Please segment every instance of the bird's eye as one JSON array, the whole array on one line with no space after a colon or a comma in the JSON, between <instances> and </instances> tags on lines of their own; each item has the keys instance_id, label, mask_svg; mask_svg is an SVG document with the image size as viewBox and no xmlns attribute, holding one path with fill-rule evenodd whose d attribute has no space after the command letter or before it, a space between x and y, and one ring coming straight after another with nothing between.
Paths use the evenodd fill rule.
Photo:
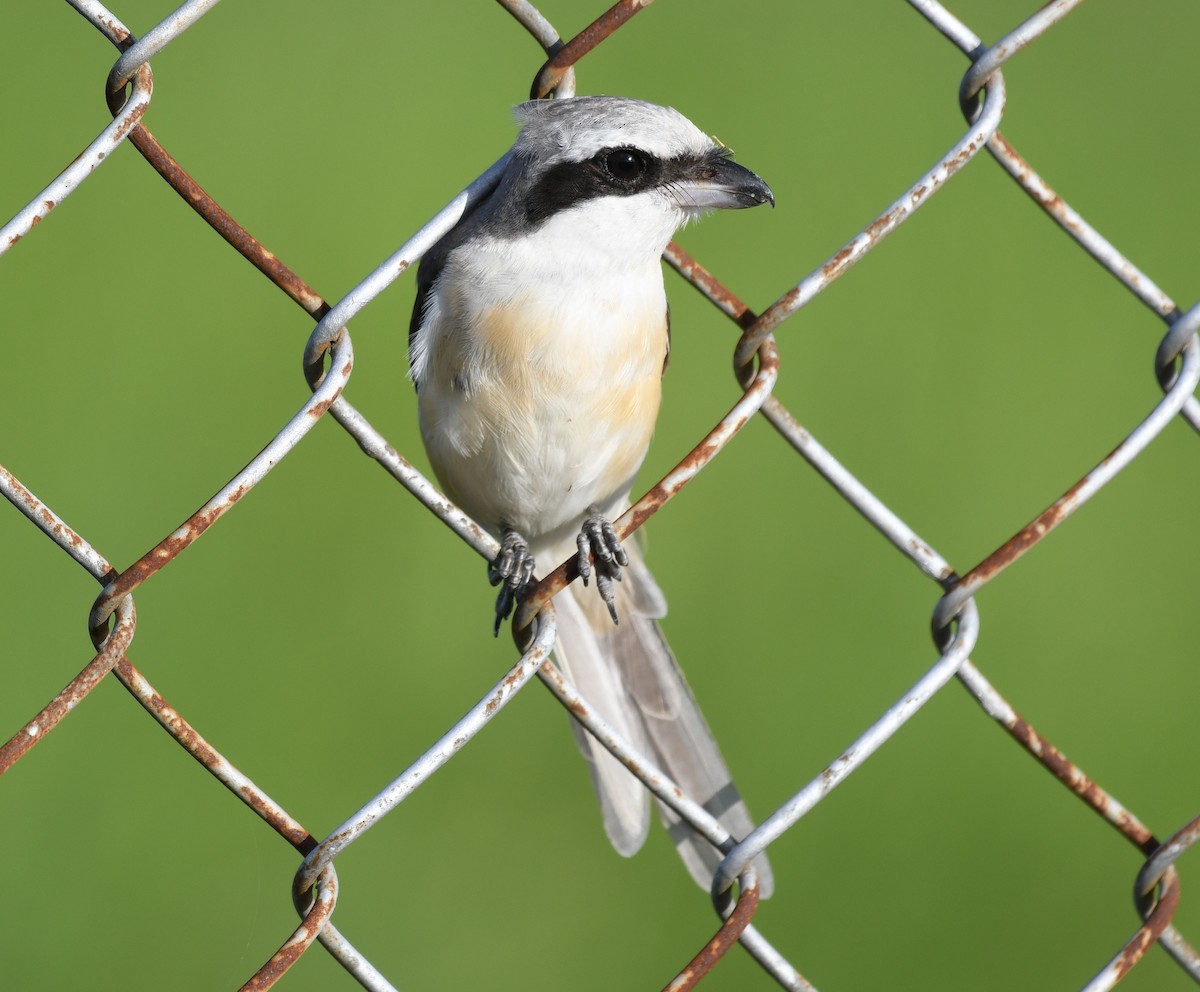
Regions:
<instances>
[{"instance_id":1,"label":"bird's eye","mask_svg":"<svg viewBox=\"0 0 1200 992\"><path fill-rule=\"evenodd\" d=\"M630 149L620 149L608 153L604 160L605 168L613 178L623 181L631 181L636 179L646 170L646 160L637 152Z\"/></svg>"}]
</instances>

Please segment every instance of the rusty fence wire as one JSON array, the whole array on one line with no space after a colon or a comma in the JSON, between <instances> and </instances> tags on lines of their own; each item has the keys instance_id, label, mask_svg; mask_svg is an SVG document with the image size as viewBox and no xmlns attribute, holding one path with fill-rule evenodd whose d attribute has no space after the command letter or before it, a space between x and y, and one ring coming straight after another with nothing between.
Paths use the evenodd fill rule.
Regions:
<instances>
[{"instance_id":1,"label":"rusty fence wire","mask_svg":"<svg viewBox=\"0 0 1200 992\"><path fill-rule=\"evenodd\" d=\"M1130 923L1128 939L1078 982L1086 990L1112 989L1158 943L1186 975L1200 982L1200 956L1172 923L1181 894L1176 862L1200 835L1200 816L1156 834L1020 715L971 660L983 624L975 597L997 575L1015 565L1180 421L1200 432L1200 405L1194 395L1200 376L1200 304L1178 304L1058 195L999 130L1006 113L1004 66L1047 32L1058 31L1083 0L1049 3L988 45L941 3L908 0L914 13L966 59L957 94L964 121L960 137L884 210L759 313L753 311L718 276L673 243L665 260L740 329L732 361L742 394L681 463L644 494L616 524L621 537L635 532L759 415L865 520L938 587L932 622L935 662L852 740L829 743L839 756L808 782L796 781L804 762L773 762L772 774L782 779L791 797L763 817L753 835L737 840L606 725L548 658L555 630L551 596L577 575L570 561L546 576L517 618L525 624L537 614L536 634L516 659L423 754L325 836L314 835L245 770L164 699L128 654L138 621L134 595L163 569L238 506L325 419L332 418L364 453L486 560L498 550L493 539L449 502L346 397L356 364L350 324L453 225L471 199L491 189L503 160L483 173L338 301L326 301L206 192L141 123L155 96L151 60L217 6L216 0L187 2L137 39L113 11L94 0L69 0L86 25L106 38L117 54L104 86L112 122L2 228L0 253L21 250L24 240L54 235L36 228L130 143L199 216L316 322L303 354L311 396L256 456L200 508L133 562L113 562L57 513L53 496L0 467L0 488L13 507L102 586L87 618L96 655L48 705L25 700L30 716L0 750L0 771L17 764L36 777L36 748L100 683L116 678L175 741L300 855L290 891L300 924L279 924L278 950L245 980L245 989L269 988L317 942L366 989L405 987L404 975L384 976L332 921L339 899L337 859L462 751L536 676L661 799L727 852L711 888L717 930L702 947L663 949L679 972L666 988L691 989L739 943L781 988L811 989L796 942L755 921L759 903L751 860L782 838L884 745L950 682L957 680L1020 747L1142 853L1144 863L1134 882L1138 920ZM1018 531L969 568L956 568L825 448L773 393L781 371L774 335L788 333L787 322L970 166L990 158L1106 273L1163 322L1154 364L1162 396L1103 458ZM620 0L566 43L538 9L523 0L499 2L545 49L544 65L530 65L533 96L573 96L577 63L600 45L621 45L620 28L647 6L650 0ZM801 899L784 877L774 900Z\"/></svg>"}]
</instances>

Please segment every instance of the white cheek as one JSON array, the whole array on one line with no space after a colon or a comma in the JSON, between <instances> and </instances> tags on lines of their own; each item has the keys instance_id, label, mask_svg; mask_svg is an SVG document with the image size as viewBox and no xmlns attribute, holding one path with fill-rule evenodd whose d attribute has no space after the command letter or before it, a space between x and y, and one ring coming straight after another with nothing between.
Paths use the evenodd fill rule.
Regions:
<instances>
[{"instance_id":1,"label":"white cheek","mask_svg":"<svg viewBox=\"0 0 1200 992\"><path fill-rule=\"evenodd\" d=\"M581 274L616 269L624 271L655 265L676 231L686 223L688 216L671 198L656 189L631 196L610 195L588 200L554 215L532 234L521 240L550 266Z\"/></svg>"}]
</instances>

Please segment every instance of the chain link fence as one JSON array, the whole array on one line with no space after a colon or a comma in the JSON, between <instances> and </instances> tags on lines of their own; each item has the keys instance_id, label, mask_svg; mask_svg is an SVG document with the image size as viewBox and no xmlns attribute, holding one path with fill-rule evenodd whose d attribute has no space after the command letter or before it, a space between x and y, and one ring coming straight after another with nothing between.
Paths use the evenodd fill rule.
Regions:
<instances>
[{"instance_id":1,"label":"chain link fence","mask_svg":"<svg viewBox=\"0 0 1200 992\"><path fill-rule=\"evenodd\" d=\"M1019 584L1022 570L1030 573L1052 531L1068 521L1113 480L1134 474L1137 465L1191 428L1200 431L1200 412L1194 393L1200 379L1199 309L1187 298L1177 303L1089 222L1090 211L1075 210L1036 170L999 128L1020 119L1022 99L1006 93L1005 71L1026 57L1027 46L1071 31L1082 0L1050 4L981 42L971 19L937 4L909 0L903 59L928 61L938 49L956 51L967 71L956 81L963 124L946 144L928 149L926 171L886 161L891 205L874 217L860 200L848 205L868 222L848 239L820 249L826 259L796 282L796 253L764 248L757 260L753 234L738 248L748 278L763 284L776 270L792 273L783 284L762 290L763 298L778 297L756 312L734 277L674 244L666 262L738 327L732 356L739 393L722 406L706 397L698 406L706 419L704 438L673 466L680 451L670 452L661 479L616 523L621 534L631 534L694 480L706 478L709 462L728 447L729 455L753 443L740 434L746 426L764 421L785 441L754 450L768 452L770 469L757 459L742 470L762 473L756 480L740 480L747 488L781 485L775 465L789 454L800 456L862 519L900 552L914 574L938 587L925 587L924 611L932 605L932 650L926 649L925 667L906 670L902 683L883 668L859 670L850 657L833 660L809 654L804 631L795 628L801 613L791 616L777 607L750 618L721 606L734 601L727 571L696 592L703 601L691 624L709 627L695 643L702 645L707 637L727 674L725 701L697 691L709 712L725 709L727 716L714 719L720 739L734 738L733 768L744 785L761 825L749 838L726 838L719 826L690 798L676 796L672 784L641 755L613 735L547 657L555 636L551 596L571 578L570 562L546 576L526 605L525 618L540 612L536 640L485 678L458 659L456 644L474 644L487 634L487 590L481 563L472 563L481 593L477 598L445 580L422 582L422 555L453 556L452 541L445 533L416 539L428 550L391 563L398 590L342 594L352 587L327 571L325 546L348 538L342 521L361 512L343 490L324 490L334 495L327 503L322 486L337 487L331 476L353 472L360 487L361 451L482 558L492 558L496 543L452 505L407 458L406 445L389 443L389 426L406 413L393 396L405 395L401 346L388 354L368 343L366 354L355 354L356 338L361 350L363 335L351 333L361 324L370 328L368 336L403 337L390 309L388 321L372 322L372 309L389 306L386 292L461 215L467 196L486 190L495 181L497 166L486 170L396 250L379 251L384 259L364 276L359 268L350 288L335 299L323 297L286 264L288 222L271 220L279 241L249 230L254 207L209 195L197 180L203 173L174 141L186 146L187 121L171 120L173 138L160 143L144 124L162 101L170 101L170 86L160 81L158 97L150 60L168 56L200 36L205 48L235 48L228 67L242 74L241 86L253 72L253 46L239 36L236 21L214 27L228 8L202 21L217 1L188 2L136 39L117 12L87 0L70 0L74 20L46 24L54 39L103 36L117 54L104 84L111 122L68 166L12 216L0 239L10 265L26 253L33 255L29 265L55 268L61 293L70 294L77 273L84 267L104 266L114 283L112 300L88 300L106 334L165 335L172 366L160 368L145 395L107 394L103 370L87 369L79 380L71 378L72 354L59 354L60 368L25 371L19 340L27 335L53 337L56 328L20 322L11 337L9 380L35 384L27 393L12 385L8 434L34 435L36 445L52 453L70 431L57 423L55 390L65 382L89 380L98 417L92 441L108 448L108 469L89 478L27 472L13 462L0 470L0 489L26 519L42 532L34 549L29 543L34 532L15 513L2 523L11 560L38 560L37 569L67 567L49 551L55 544L102 586L87 618L96 656L77 675L63 667L76 641L38 640L46 620L18 606L42 581L27 568L9 568L10 602L27 639L5 659L19 692L10 689L4 713L20 724L0 753L6 785L19 798L7 807L10 845L16 851L30 846L44 819L86 818L88 735L104 729L84 730L92 692L117 680L183 749L249 808L262 824L255 824L256 838L272 830L301 857L292 879L292 899L301 923L284 922L283 913L254 925L257 934L270 930L276 950L242 969L243 988L269 988L300 961L322 955L316 944L363 986L374 990L409 986L408 963L370 949L379 940L363 941L354 932L372 927L351 909L355 896L340 890L338 866L354 863L349 852L371 844L390 846L395 875L355 879L355 891L381 885L394 901L384 928L418 931L432 900L450 905L488 898L460 882L439 886L450 877L430 858L432 839L411 828L404 834L367 831L404 816L415 798L435 790L465 756L486 747L475 736L488 727L534 720L531 709L507 708L536 677L646 783L646 786L725 849L727 856L713 884L714 931L699 935L692 944L669 944L657 928L647 937L648 919L639 917L640 890L625 893L634 929L625 939L649 944L668 989L687 989L706 977L706 987L769 987L773 982L786 989L846 987L835 966L823 960L819 976L807 964L813 948L799 935L818 902L803 878L799 861L789 862L788 852L804 846L809 813L840 795L842 784L859 769L878 763L904 740L898 733L956 680L978 704L979 710L1005 730L1016 746L1009 746L1005 768L1016 765L1022 749L1052 774L1059 785L1082 800L1091 816L1073 821L1066 843L1092 836L1103 820L1138 851L1124 884L1133 886L1136 914L1113 925L1124 933L1088 964L1071 965L1080 988L1110 989L1129 974L1133 983L1151 959L1171 959L1177 967L1154 972L1154 982L1200 980L1200 959L1175 924L1181 886L1175 864L1200 832L1200 820L1174 811L1173 803L1193 804L1195 737L1169 733L1164 739L1131 738L1138 762L1165 771L1173 803L1156 806L1153 819L1126 806L1061 749L1053 732L1026 720L972 658L987 647L989 626L986 599L979 595L1005 571L1004 584ZM1089 463L1068 444L1053 452L1065 473L1062 486L1037 496L1037 510L1017 516L1011 505L994 516L1012 524L999 535L974 531L965 545L985 552L942 557L940 527L972 527L986 496L975 490L979 483L961 479L961 493L954 478L931 484L942 489L938 513L923 508L918 529L903 519L902 502L882 496L893 488L878 471L870 488L850 469L851 459L837 457L784 405L788 369L804 366L803 353L780 363L803 310L919 211L940 200L942 190L955 188L960 176L995 170L996 163L1014 182L971 189L997 212L989 226L964 227L961 245L938 245L918 266L948 265L947 255L962 254L974 239L1002 242L1010 254L1021 254L1023 231L1006 227L1007 217L1032 213L1029 199L1058 225L1056 249L1067 266L1088 255L1099 265L1078 278L1091 294L1122 286L1120 296L1104 296L1114 324L1143 324L1146 315L1158 324L1154 369L1161 395L1130 416L1128 408L1106 400L1109 386L1103 382L1090 391L1096 416L1122 425ZM172 338L173 328L139 326L139 294L153 295L154 247L135 236L139 232L111 229L111 244L84 257L52 253L56 237L68 238L64 221L62 235L54 228L78 204L80 212L96 208L108 172L126 168L113 182L136 182L137 195L151 197L144 162L132 181L131 144L148 164L243 260L212 262L205 272L188 273L194 288L192 296L168 301L183 324L199 316L204 336ZM239 472L223 474L217 493L174 529L153 530L163 506L138 503L135 491L143 482L126 472L140 423L163 415L179 432L178 447L150 454L158 473L180 475L189 486L195 462L211 480L214 463L228 453L202 450L207 409L170 412L172 383L203 376L216 365L236 367L244 377L226 380L224 388L264 404L245 408L241 439L248 449L266 444ZM532 81L533 94L567 96L583 85L590 63L602 64L604 54L635 44L637 27L625 26L649 4L622 0L566 41L535 6L518 0L500 0L513 22L488 24L485 51L506 54ZM252 85L278 95L281 115L294 117L291 127L317 129L318 122L306 120L289 86L344 86L343 99L373 98L383 130L397 131L396 184L410 184L410 172L423 172L430 188L449 195L461 165L451 136L406 131L403 101L355 91L334 69L352 62L367 46L338 48L333 42L320 59L309 53L295 79L259 80ZM248 569L253 582L285 583L297 573L311 584L311 598L298 604L297 635L328 651L323 666L294 675L305 687L300 713L260 686L292 677L282 637L269 621L254 629L252 636L227 637L223 612L229 608L213 588L226 570ZM118 865L106 884L92 880L96 890L87 911L93 925L105 928L112 922L105 916L105 886L132 890L127 897L153 900L168 892L177 932L206 945L210 957L239 940L206 916L202 919L186 912L189 893L173 890L168 866L163 880L146 863L148 848L107 837L102 845L73 834L55 870L69 870L71 860L112 858ZM289 320L272 303L255 312L231 311L222 305L223 285L243 280L252 265L316 322L303 352L303 369L312 394L291 408L282 430L262 428L271 418L280 419L279 391L258 382L260 364L300 349L295 335L267 355L256 322ZM770 103L765 114L777 116L770 130L742 127L735 139L744 159L776 187L782 207L792 181L791 194L816 211L821 191L804 187L810 159L832 156L842 136L816 134L810 126L804 141L791 144L786 133L790 98L781 98L770 65L758 67L753 92L740 98ZM738 518L701 521L705 531L728 526L731 532L745 528L754 554L743 560L756 570L742 577L752 587L757 570L774 560L776 586L796 582L796 572L810 567L815 578L823 569L811 524L787 528L805 516L815 518L840 512L831 503L800 508L794 500L789 517L753 513L756 497L743 494ZM293 557L281 552L268 563L237 559L231 546L250 539L249 530L270 525L262 514L247 529L236 529L255 501L288 500L288 485L317 496L303 511L311 529L295 538L304 550ZM530 939L530 932L554 930L555 916L537 917L536 906L514 912L529 969L547 967L551 959L579 964L593 954L605 986L630 984L621 954L561 937ZM796 702L797 725L765 717L756 700L776 688L783 697L806 693L809 707L819 707L822 692L851 693L868 685L857 713L865 714L851 734L823 731L810 743L802 710ZM28 970L28 961L63 953L70 940L61 903L56 911L35 899L20 921L5 927L6 948L1 958ZM208 696L195 682L195 709L169 692L179 710L160 693L158 672L172 672L170 658L160 656L174 639L204 642L204 651L227 661ZM397 722L409 722L417 735L425 734L416 760L396 760L397 744L369 715L370 702L364 702L361 721L350 715L339 720L323 703L340 691L331 683L352 681L356 692L388 697L387 712ZM73 529L74 520L93 517L88 493L123 488L134 534L151 535L148 552L104 557L109 542L102 524ZM492 812L480 794L463 797L451 785L436 793L444 820L432 809L412 824L454 823L452 845L474 845L497 828ZM379 595L370 611L391 631L392 673L372 684L370 674L353 674L357 621L349 601ZM877 605L899 574L882 565L854 566L856 588L843 592L862 604L855 612L862 627L875 634L878 653L887 653L898 641L882 618L896 616ZM1171 532L1179 537L1170 554L1187 559L1196 525L1187 519L1187 492L1146 487L1138 495L1130 519L1172 518ZM957 449L972 442L960 431L956 409L989 393L979 385L990 369L968 369L954 383L929 384L946 392L944 436L928 440L952 460ZM143 625L153 626L155 590L173 582L193 584L183 610L160 626L159 638L135 666L139 606ZM166 981L183 988L190 965L179 963L180 976L153 978L142 971L136 936L130 936L103 971L121 987ZM891 786L873 778L879 798L865 797L874 819L841 840L847 861L888 828ZM253 122L235 144L232 121L224 142L200 137L191 152L204 163L232 155L242 169L254 171ZM841 347L854 340L830 368L851 379L862 364L892 354L862 326L840 337ZM497 64L464 70L451 55L441 67L445 77L435 77L421 89L420 99L433 100L440 84L485 90L489 74L503 75ZM508 837L513 848L559 867L563 879L575 864L575 855L549 836ZM874 418L873 432L911 448L917 442L905 430L902 393ZM264 737L305 772L291 779L286 772L265 777L242 753L256 755ZM769 848L775 860L778 889L774 899L760 908L753 872L746 872L756 854ZM450 956L471 960L475 945L455 919L454 930L439 933L440 946L428 946L426 956L438 962ZM290 174L270 177L271 189L351 182L298 163ZM432 681L446 681L457 699L461 720L445 720L438 712L421 713ZM994 277L1021 320L1040 320L1037 301L1006 281L1004 273L983 273L989 284ZM1005 616L997 667L1011 667L1011 656L1030 649L1017 636L1029 618ZM182 831L152 778L145 781L147 823ZM1088 707L1100 692L1130 707L1130 689L1111 681L1086 686L1068 700ZM554 787L533 778L523 785L506 781L504 791L540 806L553 803ZM306 790L338 794L342 786L359 798L333 812L321 805L312 823ZM345 136L336 120L323 122L324 142L340 143L350 159L367 152L362 135ZM903 893L880 879L862 901L903 914ZM685 32L689 15L682 4L660 4L646 16ZM54 796L34 800L40 776L49 781L57 762L75 763L77 778L55 779ZM344 772L347 782L321 782L309 752L333 752L333 767ZM297 481L288 466L312 449L329 467ZM1079 350L1107 348L1107 329L1070 329ZM229 534L220 561L213 558L176 580L188 558L202 560L203 548ZM969 333L971 313L945 313L946 351L953 347L952 333ZM39 759L48 742L75 731L79 751ZM954 831L956 800L949 794L940 799L936 812L940 829ZM753 154L750 143L776 144L788 153L775 159L774 170ZM636 53L623 67L626 94L654 97L638 90ZM1128 659L1127 673L1158 682L1153 660ZM907 309L916 305L898 298L892 304L894 334L903 336ZM981 859L1009 871L1018 857L1002 849L979 855ZM381 532L402 532L404 524L393 518L373 521L374 540L386 541ZM534 732L526 746L569 751L565 734L545 742ZM700 651L679 651L692 679L706 662ZM1132 17L1128 12L1096 1L1093 19ZM954 913L972 913L952 895L952 878L939 878L948 887L944 908ZM700 42L692 53L676 56L715 65L720 51L706 52ZM238 823L221 845L256 845ZM1187 241L1177 230L1166 231L1174 254L1188 258ZM997 451L1001 473L1020 476L1023 464ZM349 400L362 376L391 385L367 386L357 408ZM73 616L85 601L73 586L60 593ZM1141 344L1146 360L1124 374L1148 379L1150 338ZM1157 622L1140 614L1120 617L1119 631ZM540 61L529 59L521 27L545 50ZM154 209L172 213L172 225L185 213L178 201L163 200ZM307 973L335 988L351 980L331 972ZM674 550L655 539L653 558L658 570ZM236 900L229 875L213 874L212 885ZM50 121L83 111L75 107L45 107ZM1156 190L1137 186L1137 202L1148 211ZM6 283L5 295L14 300L22 291L23 274ZM1111 186L1126 197L1134 178L1112 176ZM42 699L52 691L49 683L71 679L57 696L39 710ZM98 316L109 306L121 313L118 325L102 324ZM831 15L847 31L859 30L844 9ZM705 127L699 100L680 107ZM890 373L899 379L921 377L921 364ZM935 111L927 93L912 119L926 117ZM590 899L589 891L573 880L567 885L576 900ZM1140 66L1129 65L1128 89L1136 94ZM678 617L681 597L668 580L663 580ZM762 970L745 970L746 956L733 951L739 943ZM315 206L302 217L317 226L326 220ZM1039 402L1021 393L1021 382L1011 386L1018 404ZM1159 573L1148 577L1165 594L1171 582ZM669 528L674 502L656 525L658 533ZM367 190L361 203L372 204L384 195L380 189ZM1013 775L1020 781L1034 773L1025 760ZM216 803L225 797L215 789L204 792L204 803ZM432 642L419 641L415 627L431 627ZM163 778L181 774L179 763L158 770ZM740 234L729 228L712 236L736 242ZM129 708L113 708L113 721L128 721ZM415 879L421 896L408 899L404 887ZM473 974L496 979L483 959ZM1195 459L1190 444L1179 443L1179 457ZM1104 608L1089 624L1107 630ZM1137 572L1135 564L1116 562L1112 571ZM202 227L193 216L172 231ZM242 964L245 952L228 955L228 967ZM408 644L432 643L438 648L409 652ZM282 875L261 880L261 885L282 887ZM138 737L138 748L156 748L157 740ZM935 934L925 952L934 957L940 944ZM388 771L368 789L362 786L382 768ZM1083 643L1078 633L1064 633L1064 643ZM959 740L945 739L941 747L953 754ZM194 835L197 846L213 841L207 832ZM610 856L597 835L584 838ZM756 224L779 223L779 217L756 218ZM503 918L490 920L494 930L504 930ZM461 625L469 634L456 643L456 630ZM215 393L210 397L214 407L228 398ZM1103 532L1089 531L1089 541L1103 540ZM860 622L874 608L877 623ZM550 980L557 985L568 980L565 971ZM504 102L517 103L524 94L514 92ZM672 399L669 391L664 417L671 417ZM561 15L562 22L575 20L577 11ZM887 258L896 267L901 258L894 251ZM738 16L724 30L738 31ZM674 303L683 289L670 287ZM985 720L971 719L969 733ZM287 24L279 25L280 39L286 38ZM54 74L54 64L41 66L43 72ZM349 192L338 206L351 206ZM1054 648L1041 664L1054 662ZM95 107L77 100L93 116ZM221 726L223 733L210 732L208 726ZM672 61L669 53L660 51L660 59Z\"/></svg>"}]
</instances>

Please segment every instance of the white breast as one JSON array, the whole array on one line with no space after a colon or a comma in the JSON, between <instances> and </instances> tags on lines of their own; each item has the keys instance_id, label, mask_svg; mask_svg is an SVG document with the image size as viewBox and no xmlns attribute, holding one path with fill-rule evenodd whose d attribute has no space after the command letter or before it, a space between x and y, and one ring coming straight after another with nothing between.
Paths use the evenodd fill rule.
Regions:
<instances>
[{"instance_id":1,"label":"white breast","mask_svg":"<svg viewBox=\"0 0 1200 992\"><path fill-rule=\"evenodd\" d=\"M661 376L667 347L666 304L658 253L641 230L626 252L597 250L594 228L608 226L596 211L572 210L552 218L534 235L514 241L484 240L469 243L452 252L436 283L414 351L413 377L417 381L422 432L432 464L448 495L494 534L511 527L530 540L578 522L593 503L610 512L623 502L648 446L659 406Z\"/></svg>"}]
</instances>

